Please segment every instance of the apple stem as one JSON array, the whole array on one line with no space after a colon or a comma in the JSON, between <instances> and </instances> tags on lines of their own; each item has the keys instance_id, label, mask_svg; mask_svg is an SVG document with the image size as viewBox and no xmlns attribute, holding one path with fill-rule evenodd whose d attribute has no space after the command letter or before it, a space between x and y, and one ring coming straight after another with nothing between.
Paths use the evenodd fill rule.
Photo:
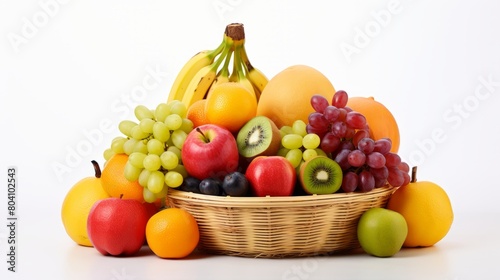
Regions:
<instances>
[{"instance_id":1,"label":"apple stem","mask_svg":"<svg viewBox=\"0 0 500 280\"><path fill-rule=\"evenodd\" d=\"M124 194L123 193L119 195L121 196L118 198L122 199Z\"/></svg>"},{"instance_id":2,"label":"apple stem","mask_svg":"<svg viewBox=\"0 0 500 280\"><path fill-rule=\"evenodd\" d=\"M415 167L412 167L411 179L411 183L415 183L417 180L416 173L417 175L417 166L413 166Z\"/></svg>"},{"instance_id":3,"label":"apple stem","mask_svg":"<svg viewBox=\"0 0 500 280\"><path fill-rule=\"evenodd\" d=\"M202 131L199 127L196 127L196 131L202 135L204 137L205 141L208 141L209 143L209 140Z\"/></svg>"},{"instance_id":4,"label":"apple stem","mask_svg":"<svg viewBox=\"0 0 500 280\"><path fill-rule=\"evenodd\" d=\"M95 172L95 176L96 178L100 178L101 176L101 170L98 163L94 160L92 160L91 163L93 164Z\"/></svg>"}]
</instances>

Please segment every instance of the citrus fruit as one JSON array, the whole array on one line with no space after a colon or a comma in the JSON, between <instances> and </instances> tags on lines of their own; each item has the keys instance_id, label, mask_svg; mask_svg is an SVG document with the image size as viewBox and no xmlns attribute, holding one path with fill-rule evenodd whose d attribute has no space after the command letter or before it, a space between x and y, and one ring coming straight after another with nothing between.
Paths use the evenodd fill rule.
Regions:
<instances>
[{"instance_id":1,"label":"citrus fruit","mask_svg":"<svg viewBox=\"0 0 500 280\"><path fill-rule=\"evenodd\" d=\"M356 111L364 115L370 130L371 137L375 140L383 138L389 138L392 143L391 152L397 153L400 145L400 135L398 125L392 113L381 103L377 101L372 97L350 97L348 100L347 106Z\"/></svg>"},{"instance_id":2,"label":"citrus fruit","mask_svg":"<svg viewBox=\"0 0 500 280\"><path fill-rule=\"evenodd\" d=\"M135 199L141 202L144 202L143 191L144 188L136 181L131 182L125 178L124 173L124 169L126 164L128 160L128 155L124 154L115 154L107 161L102 171L101 180L103 189L112 197L127 199Z\"/></svg>"},{"instance_id":3,"label":"citrus fruit","mask_svg":"<svg viewBox=\"0 0 500 280\"><path fill-rule=\"evenodd\" d=\"M417 182L415 178L416 169L414 167L413 171L412 180L408 185L398 188L390 197L386 208L401 213L407 222L408 228L408 234L403 246L406 247L425 247L432 246L445 237L451 227L454 216L450 200L446 192L438 185L429 181L421 181Z\"/></svg>"},{"instance_id":4,"label":"citrus fruit","mask_svg":"<svg viewBox=\"0 0 500 280\"><path fill-rule=\"evenodd\" d=\"M332 84L324 74L314 68L304 65L295 65L287 68L272 77L262 92L259 101L257 111L257 115L263 115L268 117L276 123L278 129L285 125L292 126L295 120L301 120L308 124L308 115L315 110L311 105L311 97L315 94L323 95L328 100L332 100L335 90Z\"/></svg>"},{"instance_id":5,"label":"citrus fruit","mask_svg":"<svg viewBox=\"0 0 500 280\"><path fill-rule=\"evenodd\" d=\"M254 94L241 84L234 82L227 82L216 86L206 99L205 110L209 123L221 126L234 133L235 133L247 122L251 119L256 116L257 104L257 100Z\"/></svg>"},{"instance_id":6,"label":"citrus fruit","mask_svg":"<svg viewBox=\"0 0 500 280\"><path fill-rule=\"evenodd\" d=\"M198 226L194 217L188 211L178 208L168 208L158 212L150 218L146 226L146 240L151 250L160 258L183 258L189 255L195 249L198 244L200 236Z\"/></svg>"},{"instance_id":7,"label":"citrus fruit","mask_svg":"<svg viewBox=\"0 0 500 280\"><path fill-rule=\"evenodd\" d=\"M195 101L188 109L187 114L187 118L191 120L193 123L193 127L197 127L204 124L208 124L209 123L205 110L206 99L200 99L202 100Z\"/></svg>"},{"instance_id":8,"label":"citrus fruit","mask_svg":"<svg viewBox=\"0 0 500 280\"><path fill-rule=\"evenodd\" d=\"M93 247L87 233L87 219L91 209L95 202L109 197L102 187L100 176L101 176L101 171L96 161L91 161L93 162L96 173L95 177L88 177L84 178L78 182L70 189L66 195L62 205L61 216L63 225L70 238L79 245Z\"/></svg>"}]
</instances>

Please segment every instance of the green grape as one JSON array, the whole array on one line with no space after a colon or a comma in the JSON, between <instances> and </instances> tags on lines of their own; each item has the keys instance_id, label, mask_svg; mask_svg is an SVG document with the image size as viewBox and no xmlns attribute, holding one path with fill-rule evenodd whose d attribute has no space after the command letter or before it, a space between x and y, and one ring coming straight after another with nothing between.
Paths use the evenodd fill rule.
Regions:
<instances>
[{"instance_id":1,"label":"green grape","mask_svg":"<svg viewBox=\"0 0 500 280\"><path fill-rule=\"evenodd\" d=\"M153 136L160 141L165 143L171 137L170 132L167 126L162 122L156 122L153 127Z\"/></svg>"},{"instance_id":2,"label":"green grape","mask_svg":"<svg viewBox=\"0 0 500 280\"><path fill-rule=\"evenodd\" d=\"M280 131L281 137L285 137L284 136L289 134L293 134L293 131L291 126L285 126L287 125L280 127Z\"/></svg>"},{"instance_id":3,"label":"green grape","mask_svg":"<svg viewBox=\"0 0 500 280\"><path fill-rule=\"evenodd\" d=\"M145 133L151 134L152 132L153 134L153 127L156 122L155 120L147 118L143 119L142 119L139 124L140 129Z\"/></svg>"},{"instance_id":4,"label":"green grape","mask_svg":"<svg viewBox=\"0 0 500 280\"><path fill-rule=\"evenodd\" d=\"M321 140L319 136L317 134L313 133L309 133L303 137L302 144L306 149L315 149L319 147Z\"/></svg>"},{"instance_id":5,"label":"green grape","mask_svg":"<svg viewBox=\"0 0 500 280\"><path fill-rule=\"evenodd\" d=\"M180 128L182 130L187 133L189 133L193 130L194 126L193 122L189 119L187 118L183 118L182 120L182 124Z\"/></svg>"},{"instance_id":6,"label":"green grape","mask_svg":"<svg viewBox=\"0 0 500 280\"><path fill-rule=\"evenodd\" d=\"M149 154L144 158L143 162L144 168L150 171L156 171L160 169L161 165L161 161L159 156L155 154Z\"/></svg>"},{"instance_id":7,"label":"green grape","mask_svg":"<svg viewBox=\"0 0 500 280\"><path fill-rule=\"evenodd\" d=\"M147 145L146 145L144 140L140 140L142 141L137 141L134 147L133 152L139 152L145 154L149 153L148 152L147 149Z\"/></svg>"},{"instance_id":8,"label":"green grape","mask_svg":"<svg viewBox=\"0 0 500 280\"><path fill-rule=\"evenodd\" d=\"M148 133L143 132L139 125L135 125L131 130L131 137L135 139L140 140L144 139L150 136L150 134Z\"/></svg>"},{"instance_id":9,"label":"green grape","mask_svg":"<svg viewBox=\"0 0 500 280\"><path fill-rule=\"evenodd\" d=\"M167 150L168 151L172 152L176 154L178 159L180 160L181 159L181 155L182 153L180 149L173 145L172 145L168 147Z\"/></svg>"},{"instance_id":10,"label":"green grape","mask_svg":"<svg viewBox=\"0 0 500 280\"><path fill-rule=\"evenodd\" d=\"M317 155L326 156L328 155L320 148L316 148L315 150L317 153Z\"/></svg>"},{"instance_id":11,"label":"green grape","mask_svg":"<svg viewBox=\"0 0 500 280\"><path fill-rule=\"evenodd\" d=\"M183 180L183 176L179 173L175 171L170 171L165 174L165 183L170 187L174 188L178 187L182 184Z\"/></svg>"},{"instance_id":12,"label":"green grape","mask_svg":"<svg viewBox=\"0 0 500 280\"><path fill-rule=\"evenodd\" d=\"M148 180L151 173L152 172L146 169L142 169L142 170L139 176L138 181L139 184L144 187L147 187L148 183Z\"/></svg>"},{"instance_id":13,"label":"green grape","mask_svg":"<svg viewBox=\"0 0 500 280\"><path fill-rule=\"evenodd\" d=\"M175 114L170 114L170 115L166 117L164 122L166 126L167 126L169 130L176 130L180 128L182 124L182 119L179 115Z\"/></svg>"},{"instance_id":14,"label":"green grape","mask_svg":"<svg viewBox=\"0 0 500 280\"><path fill-rule=\"evenodd\" d=\"M123 173L125 178L129 181L134 181L138 180L139 176L141 172L141 169L134 166L129 162L127 160L127 164L126 162Z\"/></svg>"},{"instance_id":15,"label":"green grape","mask_svg":"<svg viewBox=\"0 0 500 280\"><path fill-rule=\"evenodd\" d=\"M169 188L165 183L164 186L161 191L155 194L157 200L158 199L164 198L166 197L168 193L168 188Z\"/></svg>"},{"instance_id":16,"label":"green grape","mask_svg":"<svg viewBox=\"0 0 500 280\"><path fill-rule=\"evenodd\" d=\"M148 178L147 187L151 192L155 193L155 194L160 192L162 189L165 183L165 179L164 174L160 171L152 171Z\"/></svg>"},{"instance_id":17,"label":"green grape","mask_svg":"<svg viewBox=\"0 0 500 280\"><path fill-rule=\"evenodd\" d=\"M124 153L123 145L128 139L124 137L118 137L114 139L113 140L111 144L111 150L116 154L120 154Z\"/></svg>"},{"instance_id":18,"label":"green grape","mask_svg":"<svg viewBox=\"0 0 500 280\"><path fill-rule=\"evenodd\" d=\"M293 149L298 149L302 147L302 139L303 137L297 134L286 134L282 139L281 143L284 148Z\"/></svg>"},{"instance_id":19,"label":"green grape","mask_svg":"<svg viewBox=\"0 0 500 280\"><path fill-rule=\"evenodd\" d=\"M285 158L291 163L294 168L298 167L302 160L303 159L302 152L300 149L292 149L286 154Z\"/></svg>"},{"instance_id":20,"label":"green grape","mask_svg":"<svg viewBox=\"0 0 500 280\"><path fill-rule=\"evenodd\" d=\"M277 155L279 156L286 157L286 154L291 150L283 147L282 147L278 150Z\"/></svg>"},{"instance_id":21,"label":"green grape","mask_svg":"<svg viewBox=\"0 0 500 280\"><path fill-rule=\"evenodd\" d=\"M187 112L187 108L185 104L177 100L176 100L169 102L170 108L170 114L176 114L183 118L185 117Z\"/></svg>"},{"instance_id":22,"label":"green grape","mask_svg":"<svg viewBox=\"0 0 500 280\"><path fill-rule=\"evenodd\" d=\"M143 105L139 105L135 107L134 112L135 115L138 120L140 121L147 118L149 119L153 119L154 118L154 114L152 113L150 109Z\"/></svg>"},{"instance_id":23,"label":"green grape","mask_svg":"<svg viewBox=\"0 0 500 280\"><path fill-rule=\"evenodd\" d=\"M162 153L160 157L162 167L168 170L170 170L174 168L179 164L179 160L178 155L171 151L166 151Z\"/></svg>"},{"instance_id":24,"label":"green grape","mask_svg":"<svg viewBox=\"0 0 500 280\"><path fill-rule=\"evenodd\" d=\"M138 124L132 121L128 120L124 120L120 122L118 127L120 132L129 137L133 136L131 134L131 132L132 128L138 125Z\"/></svg>"},{"instance_id":25,"label":"green grape","mask_svg":"<svg viewBox=\"0 0 500 280\"><path fill-rule=\"evenodd\" d=\"M183 145L187 137L187 133L181 130L176 130L171 134L173 144L178 148L182 150Z\"/></svg>"},{"instance_id":26,"label":"green grape","mask_svg":"<svg viewBox=\"0 0 500 280\"><path fill-rule=\"evenodd\" d=\"M306 161L318 155L315 149L307 149L303 151L303 160Z\"/></svg>"},{"instance_id":27,"label":"green grape","mask_svg":"<svg viewBox=\"0 0 500 280\"><path fill-rule=\"evenodd\" d=\"M165 103L162 103L158 104L155 110L155 118L157 121L161 120L165 120L165 119L170 113L170 106L169 106Z\"/></svg>"},{"instance_id":28,"label":"green grape","mask_svg":"<svg viewBox=\"0 0 500 280\"><path fill-rule=\"evenodd\" d=\"M111 148L107 149L105 149L103 153L103 156L106 161L110 159L115 153L113 152Z\"/></svg>"},{"instance_id":29,"label":"green grape","mask_svg":"<svg viewBox=\"0 0 500 280\"><path fill-rule=\"evenodd\" d=\"M135 147L138 141L136 139L130 138L125 142L123 146L123 151L124 149L125 154L129 155L133 152L134 152Z\"/></svg>"},{"instance_id":30,"label":"green grape","mask_svg":"<svg viewBox=\"0 0 500 280\"><path fill-rule=\"evenodd\" d=\"M134 152L129 155L128 162L130 162L133 166L137 168L142 169L144 168L143 162L145 158L147 155L143 153L138 152Z\"/></svg>"},{"instance_id":31,"label":"green grape","mask_svg":"<svg viewBox=\"0 0 500 280\"><path fill-rule=\"evenodd\" d=\"M146 203L151 203L155 202L157 198L155 193L151 192L148 188L144 188L143 191L143 197Z\"/></svg>"},{"instance_id":32,"label":"green grape","mask_svg":"<svg viewBox=\"0 0 500 280\"><path fill-rule=\"evenodd\" d=\"M147 144L147 148L149 153L152 154L160 155L164 152L165 148L165 144L157 139L150 139Z\"/></svg>"},{"instance_id":33,"label":"green grape","mask_svg":"<svg viewBox=\"0 0 500 280\"><path fill-rule=\"evenodd\" d=\"M187 171L184 166L185 165L179 164L173 169L169 171L174 171L180 173L183 177L184 178L188 177L189 175Z\"/></svg>"},{"instance_id":34,"label":"green grape","mask_svg":"<svg viewBox=\"0 0 500 280\"><path fill-rule=\"evenodd\" d=\"M299 134L297 135L305 136L307 133L306 128L306 124L304 121L300 120L296 120L292 125L292 130L294 134Z\"/></svg>"}]
</instances>

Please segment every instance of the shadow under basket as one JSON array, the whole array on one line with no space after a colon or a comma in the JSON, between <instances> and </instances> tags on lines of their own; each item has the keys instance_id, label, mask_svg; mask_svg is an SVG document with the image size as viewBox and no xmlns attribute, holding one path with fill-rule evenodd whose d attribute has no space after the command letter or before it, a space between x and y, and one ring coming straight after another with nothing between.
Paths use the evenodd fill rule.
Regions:
<instances>
[{"instance_id":1,"label":"shadow under basket","mask_svg":"<svg viewBox=\"0 0 500 280\"><path fill-rule=\"evenodd\" d=\"M191 213L197 221L200 232L199 249L209 253L236 256L262 258L280 258L301 257L330 254L360 248L357 238L357 224L360 217L366 210L375 207L385 207L388 200L395 189L389 185L364 193L339 193L324 195L292 196L284 197L229 197L204 195L170 189L167 198L168 206L185 209Z\"/></svg>"}]
</instances>

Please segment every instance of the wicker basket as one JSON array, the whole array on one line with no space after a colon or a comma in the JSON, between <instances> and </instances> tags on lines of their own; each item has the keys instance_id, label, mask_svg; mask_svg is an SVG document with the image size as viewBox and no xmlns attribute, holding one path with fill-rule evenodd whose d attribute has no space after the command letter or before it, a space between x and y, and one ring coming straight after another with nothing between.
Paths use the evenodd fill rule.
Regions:
<instances>
[{"instance_id":1,"label":"wicker basket","mask_svg":"<svg viewBox=\"0 0 500 280\"><path fill-rule=\"evenodd\" d=\"M394 188L386 186L366 193L341 193L326 195L294 196L288 197L228 197L212 196L176 190L169 191L168 200L168 206L181 208L190 212L198 222L200 233L199 249L210 253L236 256L270 258L276 258L310 256L335 253L354 249L359 247L356 231L358 220L363 212L373 207L385 207L386 203Z\"/></svg>"}]
</instances>

